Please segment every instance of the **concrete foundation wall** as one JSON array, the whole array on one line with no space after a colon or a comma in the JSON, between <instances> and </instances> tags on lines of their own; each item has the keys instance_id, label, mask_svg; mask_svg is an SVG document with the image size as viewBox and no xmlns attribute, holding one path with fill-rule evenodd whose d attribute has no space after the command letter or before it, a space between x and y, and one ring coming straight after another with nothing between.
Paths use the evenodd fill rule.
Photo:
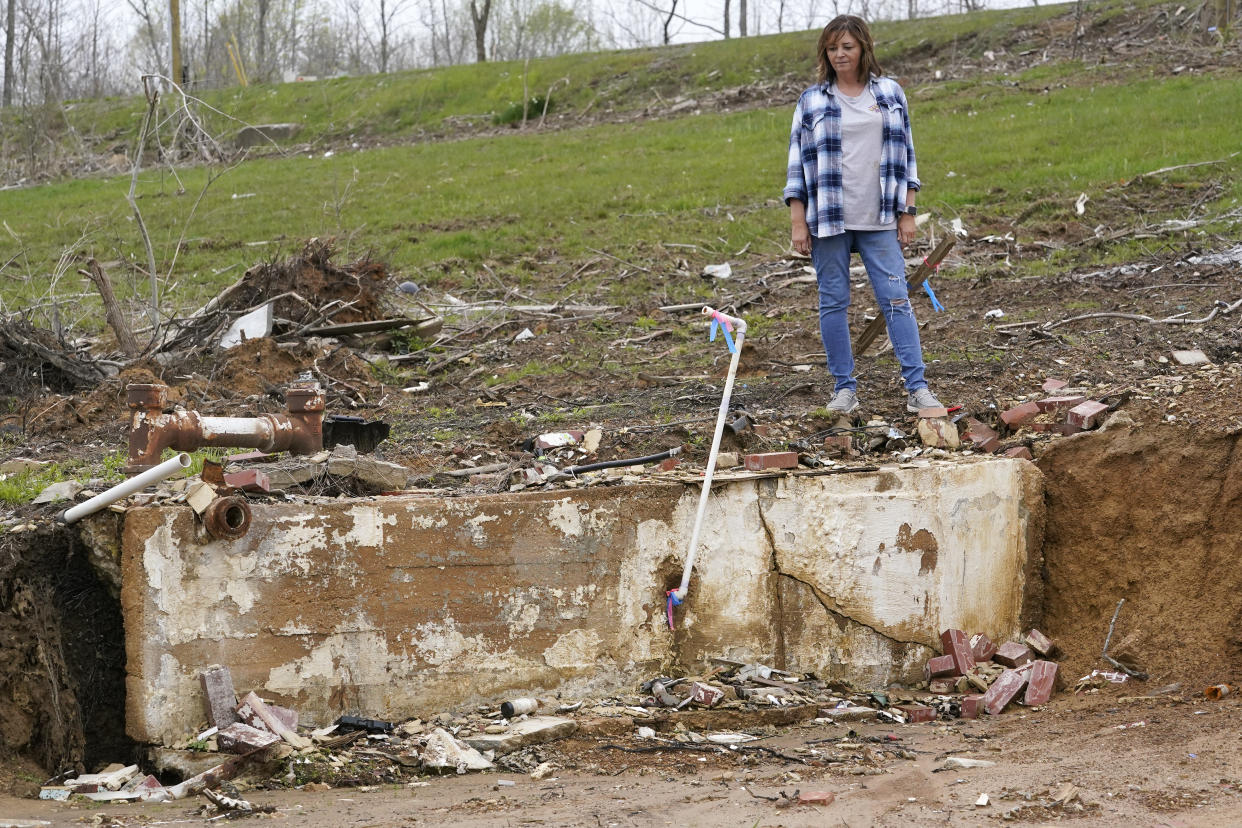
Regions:
<instances>
[{"instance_id":1,"label":"concrete foundation wall","mask_svg":"<svg viewBox=\"0 0 1242 828\"><path fill-rule=\"evenodd\" d=\"M122 599L128 659L127 719L130 735L143 742L172 741L194 731L206 720L197 675L208 664L228 665L241 694L253 688L322 725L343 713L398 719L508 695L562 689L571 694L625 689L672 663L693 669L713 656L747 659L872 685L917 675L944 627L957 626L1003 638L1019 631L1042 533L1042 483L1037 469L1024 461L992 460L861 474L787 477L729 483L712 492L688 602L677 610L677 631L667 629L664 591L678 583L698 500L699 488L662 484L449 499L420 496L253 505L249 534L233 543L208 539L186 506L130 509L123 528Z\"/></svg>"}]
</instances>

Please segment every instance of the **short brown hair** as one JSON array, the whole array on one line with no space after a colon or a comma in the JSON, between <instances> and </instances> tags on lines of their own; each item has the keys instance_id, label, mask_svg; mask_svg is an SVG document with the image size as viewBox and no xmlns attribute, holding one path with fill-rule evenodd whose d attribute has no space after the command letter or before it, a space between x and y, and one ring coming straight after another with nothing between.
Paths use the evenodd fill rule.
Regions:
<instances>
[{"instance_id":1,"label":"short brown hair","mask_svg":"<svg viewBox=\"0 0 1242 828\"><path fill-rule=\"evenodd\" d=\"M884 73L875 56L874 41L867 24L862 18L854 15L840 15L829 22L819 36L817 47L818 77L819 82L836 81L836 73L827 57L827 47L846 34L858 41L861 51L859 66L860 80L865 80L872 76L880 76Z\"/></svg>"}]
</instances>

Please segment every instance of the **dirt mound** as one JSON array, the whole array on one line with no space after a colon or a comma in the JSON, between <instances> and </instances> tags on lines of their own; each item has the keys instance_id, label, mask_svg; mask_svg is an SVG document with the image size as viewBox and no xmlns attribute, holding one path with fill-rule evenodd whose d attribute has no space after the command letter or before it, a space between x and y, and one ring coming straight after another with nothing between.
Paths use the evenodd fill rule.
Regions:
<instances>
[{"instance_id":1,"label":"dirt mound","mask_svg":"<svg viewBox=\"0 0 1242 828\"><path fill-rule=\"evenodd\" d=\"M1099 657L1118 601L1125 598L1110 648L1110 655L1129 654L1149 675L1151 688L1179 681L1191 692L1210 684L1242 682L1242 590L1242 559L1237 556L1237 540L1242 534L1242 452L1239 434L1204 433L1168 426L1135 426L1059 441L1045 451L1038 462L1046 477L1047 522L1044 558L1046 584L1044 628L1064 648L1063 670L1070 683L1094 668L1114 669Z\"/></svg>"},{"instance_id":2,"label":"dirt mound","mask_svg":"<svg viewBox=\"0 0 1242 828\"><path fill-rule=\"evenodd\" d=\"M333 240L316 238L308 241L300 252L282 261L266 262L251 267L242 277L194 315L177 321L171 327L171 334L158 350L164 353L184 354L201 348L202 343L215 343L235 318L271 302L274 334L290 333L317 325L368 321L384 318L392 313L390 279L386 264L364 257L344 266L334 263L335 248Z\"/></svg>"},{"instance_id":3,"label":"dirt mound","mask_svg":"<svg viewBox=\"0 0 1242 828\"><path fill-rule=\"evenodd\" d=\"M267 301L277 300L276 315L294 322L308 324L314 321L316 315L330 316L334 322L343 323L380 319L388 310L383 298L389 276L385 264L364 257L343 268L332 261L335 251L331 240L311 239L300 253L284 261L261 264L247 271L236 292L230 296L225 306L230 309L250 308Z\"/></svg>"}]
</instances>

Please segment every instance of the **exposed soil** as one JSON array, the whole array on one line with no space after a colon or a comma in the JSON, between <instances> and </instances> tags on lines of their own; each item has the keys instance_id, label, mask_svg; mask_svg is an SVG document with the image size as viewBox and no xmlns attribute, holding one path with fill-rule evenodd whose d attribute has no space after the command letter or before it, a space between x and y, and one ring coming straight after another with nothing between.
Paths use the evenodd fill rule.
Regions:
<instances>
[{"instance_id":1,"label":"exposed soil","mask_svg":"<svg viewBox=\"0 0 1242 828\"><path fill-rule=\"evenodd\" d=\"M724 756L630 754L602 747L630 736L584 738L548 747L560 779L537 782L516 773L517 786L494 789L496 774L434 779L428 787L249 793L307 824L619 825L638 824L986 824L1008 811L1013 821L1225 826L1242 822L1239 701L1205 702L1204 685L1242 682L1242 566L1235 555L1242 528L1242 307L1242 249L1235 240L1205 235L1197 223L1223 184L1211 165L1190 172L1145 174L1093 195L1089 216L1078 216L1072 204L1034 203L1022 214L970 227L933 280L947 311L934 313L916 296L930 383L941 399L999 429L1004 447L1029 446L1048 483L1042 626L1059 644L1066 689L1093 669L1113 669L1099 655L1121 598L1110 654L1150 676L1076 696L1064 691L1047 707L958 726L916 725L896 731L918 759L883 761L881 776L842 776L826 768ZM534 302L490 278L463 278L448 297L401 293L380 262L335 263L329 246L316 245L289 262L258 263L216 313L191 324L159 354L127 364L116 375L88 385L21 352L4 352L5 456L93 461L124 446L127 383L166 382L172 402L220 416L283 410L283 386L307 371L328 391L328 412L388 421L394 433L376 452L411 467L422 486L453 493L507 489L508 473L448 478L437 473L494 464L530 465L529 440L543 432L598 427L604 435L595 453L565 452L550 459L562 465L641 456L684 444L690 467L705 462L728 356L719 342L709 346L698 311L660 312L658 307L682 303L711 257L670 249L633 252L624 263L607 257L527 262L539 289ZM66 533L48 530L0 535L0 753L15 757L0 773L0 788L20 797L63 766L125 760L120 636L106 593ZM712 282L713 305L754 319L732 402L759 426L727 438L726 449L798 451L849 465L914 459L913 450L877 440L884 428L854 431L854 457L832 452L822 440L840 426L822 410L830 395L805 259L746 252L730 256L733 278ZM997 415L1021 400L1040 398L1049 377L1117 408L1107 432L1069 437L1003 426ZM193 804L93 807L0 799L0 817L32 816L68 826L106 812L99 824L132 825L192 817ZM863 430L873 417L913 435L891 349L875 346L858 360ZM443 313L445 326L432 340L380 333L328 341L297 334L333 303L353 303L331 321ZM209 343L233 315L289 291L278 307L277 334L220 354ZM1146 253L1113 267L1069 266L1051 277L1030 275L1050 251L1085 254L1121 238L1146 238ZM1111 38L1115 54L1148 56L1127 45L1169 31L1168 16L1120 23L1088 37ZM615 304L613 288L639 267L663 277L661 292ZM832 806L778 808L764 797L795 789L834 791ZM789 749L841 733L819 726L782 730L765 743ZM944 754L965 751L998 761L995 768L933 773ZM1207 70L1237 56L1179 45L1185 63ZM1186 224L1149 224L1138 205L1178 208ZM1005 61L1047 59L1020 47L1049 32L1017 32ZM22 507L7 522L45 525L54 508ZM873 301L864 285L855 295L852 328L861 331ZM1201 349L1207 364L1179 365L1173 350ZM944 63L930 55L907 60L913 75ZM1083 789L1080 799L1050 804L1067 781ZM934 247L927 231L908 254L915 263ZM986 791L995 804L977 810L972 803ZM771 102L739 94L738 106Z\"/></svg>"}]
</instances>

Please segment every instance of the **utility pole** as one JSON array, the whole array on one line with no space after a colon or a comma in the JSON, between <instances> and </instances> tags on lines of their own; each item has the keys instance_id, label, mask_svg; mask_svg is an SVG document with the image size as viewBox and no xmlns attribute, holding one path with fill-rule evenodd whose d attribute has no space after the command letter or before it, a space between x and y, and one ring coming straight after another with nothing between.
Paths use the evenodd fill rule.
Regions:
<instances>
[{"instance_id":1,"label":"utility pole","mask_svg":"<svg viewBox=\"0 0 1242 828\"><path fill-rule=\"evenodd\" d=\"M171 79L176 84L181 85L185 84L184 72L181 57L180 21L179 0L169 0L170 6L170 30L172 70Z\"/></svg>"}]
</instances>

